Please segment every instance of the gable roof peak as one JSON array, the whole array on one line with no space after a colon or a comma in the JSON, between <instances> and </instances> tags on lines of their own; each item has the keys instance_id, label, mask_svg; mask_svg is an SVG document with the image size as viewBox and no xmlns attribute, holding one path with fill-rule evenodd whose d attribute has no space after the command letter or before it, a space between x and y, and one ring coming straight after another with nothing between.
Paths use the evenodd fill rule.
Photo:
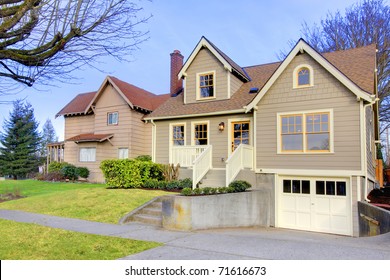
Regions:
<instances>
[{"instance_id":1,"label":"gable roof peak","mask_svg":"<svg viewBox=\"0 0 390 280\"><path fill-rule=\"evenodd\" d=\"M251 80L249 76L242 67L235 62L208 39L204 36L202 36L198 43L186 61L178 74L178 78L180 79L185 75L186 71L201 49L206 48L224 65L224 68L233 73L246 82Z\"/></svg>"}]
</instances>

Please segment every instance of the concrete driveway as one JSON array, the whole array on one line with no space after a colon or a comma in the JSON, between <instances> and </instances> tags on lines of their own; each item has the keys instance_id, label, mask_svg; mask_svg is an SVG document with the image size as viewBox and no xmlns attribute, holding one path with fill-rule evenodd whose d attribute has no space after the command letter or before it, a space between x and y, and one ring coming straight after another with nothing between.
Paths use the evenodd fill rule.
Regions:
<instances>
[{"instance_id":1,"label":"concrete driveway","mask_svg":"<svg viewBox=\"0 0 390 280\"><path fill-rule=\"evenodd\" d=\"M56 228L88 233L150 241L163 242L164 246L156 248L133 255L126 256L122 259L135 260L241 260L256 259L279 260L362 260L366 259L375 260L379 259L390 260L390 233L374 237L357 238L326 234L271 228L243 228L208 230L189 232L181 232L164 230L160 228L148 225L135 223L124 225L107 224L67 218L9 210L0 210L0 218L22 222L33 223Z\"/></svg>"}]
</instances>

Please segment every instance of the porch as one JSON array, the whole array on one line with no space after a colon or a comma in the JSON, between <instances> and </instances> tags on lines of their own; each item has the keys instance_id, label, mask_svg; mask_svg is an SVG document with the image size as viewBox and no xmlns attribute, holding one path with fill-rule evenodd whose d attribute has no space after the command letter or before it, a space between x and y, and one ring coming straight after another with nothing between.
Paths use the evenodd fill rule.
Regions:
<instances>
[{"instance_id":1,"label":"porch","mask_svg":"<svg viewBox=\"0 0 390 280\"><path fill-rule=\"evenodd\" d=\"M254 150L252 146L247 144L239 144L224 162L224 168L213 168L213 145L176 146L172 147L171 154L171 163L180 165L180 167L187 169L188 174L190 174L193 182L193 188L196 188L200 182L203 187L221 187L228 186L236 177L241 170L245 169L254 170Z\"/></svg>"}]
</instances>

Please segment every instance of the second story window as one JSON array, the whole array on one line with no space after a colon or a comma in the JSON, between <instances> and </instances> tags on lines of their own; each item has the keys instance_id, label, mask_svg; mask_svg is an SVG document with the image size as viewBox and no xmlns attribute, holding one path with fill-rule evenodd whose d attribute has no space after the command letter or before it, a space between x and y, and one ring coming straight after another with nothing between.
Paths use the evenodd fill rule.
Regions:
<instances>
[{"instance_id":1,"label":"second story window","mask_svg":"<svg viewBox=\"0 0 390 280\"><path fill-rule=\"evenodd\" d=\"M107 114L107 124L110 125L117 125L118 123L118 112L112 112Z\"/></svg>"},{"instance_id":2,"label":"second story window","mask_svg":"<svg viewBox=\"0 0 390 280\"><path fill-rule=\"evenodd\" d=\"M215 88L214 90L215 77L214 73L202 73L204 74L199 74L198 78L199 94L199 99L210 98L216 97L215 96Z\"/></svg>"}]
</instances>

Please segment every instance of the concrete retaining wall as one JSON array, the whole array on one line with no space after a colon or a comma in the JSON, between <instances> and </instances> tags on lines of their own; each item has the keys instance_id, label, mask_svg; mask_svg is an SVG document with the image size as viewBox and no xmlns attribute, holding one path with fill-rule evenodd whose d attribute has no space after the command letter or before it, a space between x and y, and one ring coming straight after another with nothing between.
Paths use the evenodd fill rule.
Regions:
<instances>
[{"instance_id":1,"label":"concrete retaining wall","mask_svg":"<svg viewBox=\"0 0 390 280\"><path fill-rule=\"evenodd\" d=\"M191 230L217 228L231 227L270 226L270 192L263 190L256 190L254 191L248 191L241 193L225 194L201 196L174 196L164 199L162 205L162 222L163 228L178 230Z\"/></svg>"},{"instance_id":2,"label":"concrete retaining wall","mask_svg":"<svg viewBox=\"0 0 390 280\"><path fill-rule=\"evenodd\" d=\"M385 233L390 232L390 212L382 208L373 205L366 202L358 202L359 224L359 235L360 237L377 235Z\"/></svg>"}]
</instances>

